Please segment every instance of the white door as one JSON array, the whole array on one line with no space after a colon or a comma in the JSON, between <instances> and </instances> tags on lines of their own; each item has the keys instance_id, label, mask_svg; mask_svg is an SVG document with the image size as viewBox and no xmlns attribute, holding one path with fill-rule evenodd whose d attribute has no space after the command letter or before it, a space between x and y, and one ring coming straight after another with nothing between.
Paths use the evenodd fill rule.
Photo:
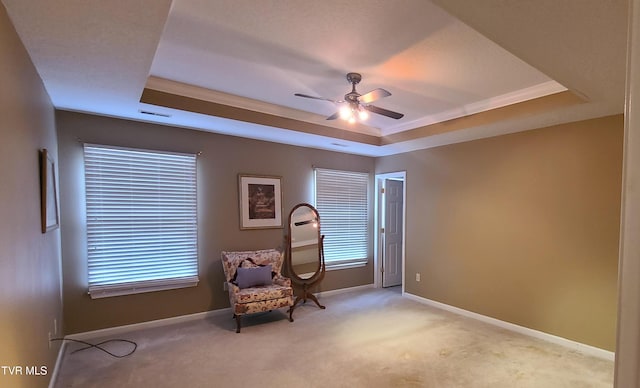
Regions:
<instances>
[{"instance_id":1,"label":"white door","mask_svg":"<svg viewBox=\"0 0 640 388\"><path fill-rule=\"evenodd\" d=\"M383 266L382 283L383 287L388 287L402 284L402 266L403 260L402 256L403 236L403 192L404 182L399 180L386 179L384 186L384 223Z\"/></svg>"}]
</instances>

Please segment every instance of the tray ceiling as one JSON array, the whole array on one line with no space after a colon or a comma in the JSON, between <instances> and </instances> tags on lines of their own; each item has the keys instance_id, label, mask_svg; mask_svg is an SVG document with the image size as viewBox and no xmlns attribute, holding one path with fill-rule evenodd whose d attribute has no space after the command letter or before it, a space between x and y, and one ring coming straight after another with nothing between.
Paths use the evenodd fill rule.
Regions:
<instances>
[{"instance_id":1,"label":"tray ceiling","mask_svg":"<svg viewBox=\"0 0 640 388\"><path fill-rule=\"evenodd\" d=\"M337 1L251 0L155 0L94 2L61 0L34 1L2 0L46 87L56 108L158 123L277 142L376 156L391 154L618 113L623 111L627 1L522 1L510 3L494 0L480 2L407 0L400 3L381 0ZM357 89L361 94L380 87L392 93L373 105L405 114L400 121L374 114L364 123L349 124L341 120L325 120L339 108L333 102L295 97L294 92L340 100L352 89L345 76L349 71L363 74Z\"/></svg>"}]
</instances>

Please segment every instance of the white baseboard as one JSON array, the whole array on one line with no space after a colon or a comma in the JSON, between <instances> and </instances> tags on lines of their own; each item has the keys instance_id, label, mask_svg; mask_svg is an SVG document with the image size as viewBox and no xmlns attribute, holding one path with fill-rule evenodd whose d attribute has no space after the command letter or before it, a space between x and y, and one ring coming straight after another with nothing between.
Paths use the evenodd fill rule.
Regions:
<instances>
[{"instance_id":1,"label":"white baseboard","mask_svg":"<svg viewBox=\"0 0 640 388\"><path fill-rule=\"evenodd\" d=\"M50 388L54 388L56 383L58 374L61 366L64 354L66 348L66 344L65 341L61 341L61 344L57 355L56 362L52 371L51 374L48 386Z\"/></svg>"},{"instance_id":2,"label":"white baseboard","mask_svg":"<svg viewBox=\"0 0 640 388\"><path fill-rule=\"evenodd\" d=\"M143 329L147 329L185 322L205 319L209 317L227 314L232 315L230 307L209 311L179 316L156 320L108 328L73 334L64 337L65 339L86 340L103 337L117 335Z\"/></svg>"},{"instance_id":3,"label":"white baseboard","mask_svg":"<svg viewBox=\"0 0 640 388\"><path fill-rule=\"evenodd\" d=\"M403 296L426 305L451 312L456 314L474 319L511 331L556 344L575 350L588 355L611 361L615 361L615 354L616 353L557 336L521 326L452 306L439 302L428 299L405 292Z\"/></svg>"},{"instance_id":4,"label":"white baseboard","mask_svg":"<svg viewBox=\"0 0 640 388\"><path fill-rule=\"evenodd\" d=\"M127 325L119 326L108 328L85 332L73 334L64 337L67 339L86 340L110 336L118 335L138 330L165 326L178 323L204 319L208 317L216 316L224 314L233 314L229 308L220 309L180 316L150 321ZM367 284L358 286L333 290L318 292L316 296L328 296L351 291L373 288L374 284Z\"/></svg>"},{"instance_id":5,"label":"white baseboard","mask_svg":"<svg viewBox=\"0 0 640 388\"><path fill-rule=\"evenodd\" d=\"M322 291L316 293L316 296L321 297L325 297L338 294L354 291L367 289L374 288L374 284L367 284L365 285L361 285L352 287L336 289L332 290Z\"/></svg>"}]
</instances>

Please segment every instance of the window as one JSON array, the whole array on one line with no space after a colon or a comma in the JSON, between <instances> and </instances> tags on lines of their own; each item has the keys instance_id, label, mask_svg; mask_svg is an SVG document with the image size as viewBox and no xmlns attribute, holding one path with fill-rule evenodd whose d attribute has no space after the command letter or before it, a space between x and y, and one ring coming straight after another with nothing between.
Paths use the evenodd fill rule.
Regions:
<instances>
[{"instance_id":1,"label":"window","mask_svg":"<svg viewBox=\"0 0 640 388\"><path fill-rule=\"evenodd\" d=\"M89 293L95 298L193 286L198 283L196 172L196 156L191 154L180 154L84 144Z\"/></svg>"},{"instance_id":2,"label":"window","mask_svg":"<svg viewBox=\"0 0 640 388\"><path fill-rule=\"evenodd\" d=\"M368 187L369 175L365 173L333 170L316 168L315 173L316 207L319 212L322 232L325 236L324 244L325 260L328 269L344 268L363 265L367 263L369 234L368 229L369 222L368 203Z\"/></svg>"}]
</instances>

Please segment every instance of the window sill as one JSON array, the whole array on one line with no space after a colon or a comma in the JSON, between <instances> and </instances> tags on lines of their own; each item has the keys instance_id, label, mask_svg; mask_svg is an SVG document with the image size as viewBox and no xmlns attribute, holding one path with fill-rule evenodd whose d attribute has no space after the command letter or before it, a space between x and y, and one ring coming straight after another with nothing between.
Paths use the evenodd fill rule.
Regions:
<instances>
[{"instance_id":1,"label":"window sill","mask_svg":"<svg viewBox=\"0 0 640 388\"><path fill-rule=\"evenodd\" d=\"M325 263L326 271L329 271L340 270L358 268L366 266L368 263L368 261L356 261L358 262L337 263L333 263L331 264Z\"/></svg>"},{"instance_id":2,"label":"window sill","mask_svg":"<svg viewBox=\"0 0 640 388\"><path fill-rule=\"evenodd\" d=\"M92 299L96 299L128 295L167 290L193 287L197 286L199 281L198 277L188 277L190 278L170 279L151 281L130 283L115 285L96 286L90 287L88 293Z\"/></svg>"}]
</instances>

